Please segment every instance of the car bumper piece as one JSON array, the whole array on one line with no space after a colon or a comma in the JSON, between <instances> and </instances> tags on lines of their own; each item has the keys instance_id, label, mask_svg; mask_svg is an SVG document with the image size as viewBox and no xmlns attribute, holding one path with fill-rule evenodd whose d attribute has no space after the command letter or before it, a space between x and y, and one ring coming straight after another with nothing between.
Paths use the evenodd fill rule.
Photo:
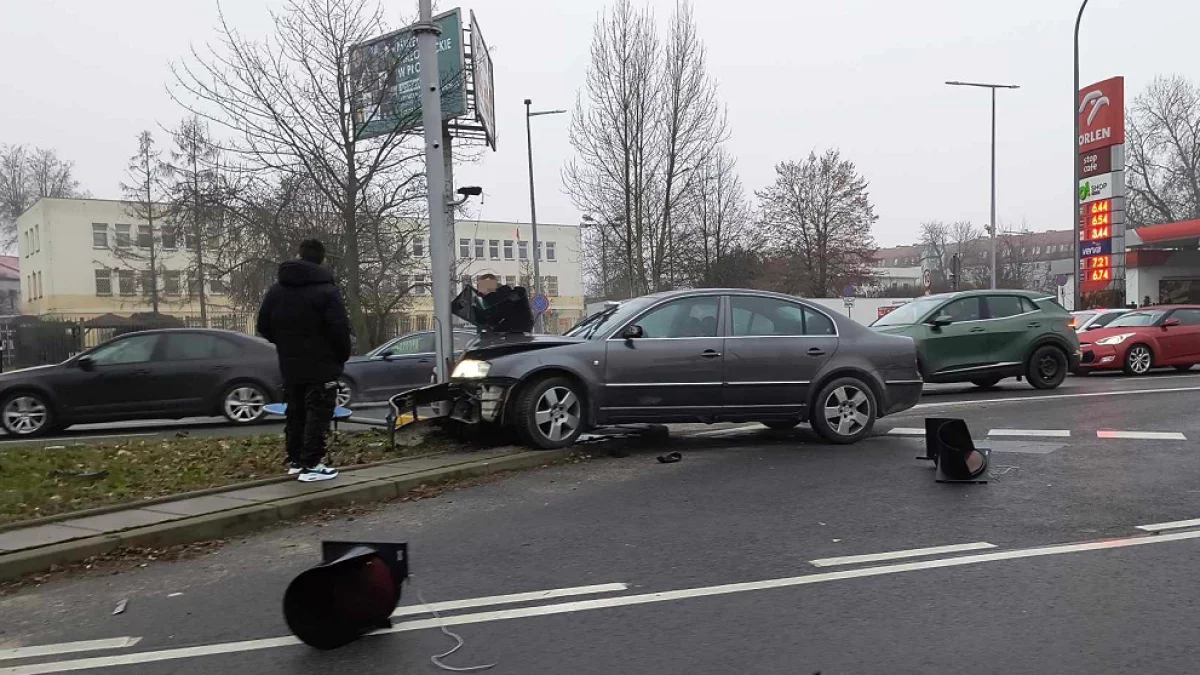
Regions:
<instances>
[{"instance_id":1,"label":"car bumper piece","mask_svg":"<svg viewBox=\"0 0 1200 675\"><path fill-rule=\"evenodd\" d=\"M1116 347L1105 345L1089 345L1081 348L1081 356L1075 370L1085 372L1094 370L1117 369L1123 367L1123 363L1118 357Z\"/></svg>"},{"instance_id":2,"label":"car bumper piece","mask_svg":"<svg viewBox=\"0 0 1200 675\"><path fill-rule=\"evenodd\" d=\"M894 414L913 407L919 402L924 383L920 380L904 380L902 381L890 381L885 384L886 401L883 407L883 415Z\"/></svg>"}]
</instances>

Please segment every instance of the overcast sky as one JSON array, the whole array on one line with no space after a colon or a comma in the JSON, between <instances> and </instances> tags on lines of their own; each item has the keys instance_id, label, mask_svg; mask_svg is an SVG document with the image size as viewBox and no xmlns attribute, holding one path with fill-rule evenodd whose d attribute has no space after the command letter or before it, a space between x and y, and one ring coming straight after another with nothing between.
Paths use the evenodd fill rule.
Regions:
<instances>
[{"instance_id":1,"label":"overcast sky","mask_svg":"<svg viewBox=\"0 0 1200 675\"><path fill-rule=\"evenodd\" d=\"M988 221L989 92L944 86L951 79L1021 84L1022 89L998 95L998 197L1000 222L1040 230L1070 227L1071 169L1071 37L1078 0L761 0L752 3L695 0L696 18L709 51L709 66L731 115L731 147L748 191L770 183L776 161L805 157L809 150L838 146L868 179L879 219L875 234L882 246L912 242L923 219ZM138 131L176 124L182 113L165 94L169 61L185 58L189 49L214 37L216 0L0 0L0 142L48 146L75 162L80 183L97 197L115 198ZM522 100L529 96L542 108L571 108L585 75L593 22L607 4L604 0L478 0L461 8L475 10L494 56L499 150L458 171L458 184L482 184L487 196L477 215L485 219L529 222ZM1200 81L1195 34L1200 21L1200 3L1177 0L1092 0L1083 24L1082 84L1124 74L1129 99L1158 74L1178 73ZM533 120L540 221L577 224L580 215L562 191L560 168L571 155L566 114ZM226 1L226 13L247 36L264 35L275 0ZM390 0L397 21L416 10L415 0ZM674 0L651 0L664 24Z\"/></svg>"}]
</instances>

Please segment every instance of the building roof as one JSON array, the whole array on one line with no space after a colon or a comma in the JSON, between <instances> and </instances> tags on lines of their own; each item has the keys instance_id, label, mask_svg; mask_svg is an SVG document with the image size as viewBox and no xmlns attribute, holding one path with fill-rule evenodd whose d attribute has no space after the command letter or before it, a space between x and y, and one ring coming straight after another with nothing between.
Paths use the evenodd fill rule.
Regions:
<instances>
[{"instance_id":1,"label":"building roof","mask_svg":"<svg viewBox=\"0 0 1200 675\"><path fill-rule=\"evenodd\" d=\"M1127 243L1131 246L1136 246L1150 244L1161 244L1182 241L1200 239L1200 220L1189 220L1142 227L1130 230Z\"/></svg>"}]
</instances>

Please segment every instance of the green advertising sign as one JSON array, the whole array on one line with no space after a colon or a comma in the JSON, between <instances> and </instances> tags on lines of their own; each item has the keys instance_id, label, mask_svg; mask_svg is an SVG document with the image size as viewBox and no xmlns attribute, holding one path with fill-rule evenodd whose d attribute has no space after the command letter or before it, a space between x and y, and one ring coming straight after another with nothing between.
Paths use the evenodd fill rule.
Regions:
<instances>
[{"instance_id":1,"label":"green advertising sign","mask_svg":"<svg viewBox=\"0 0 1200 675\"><path fill-rule=\"evenodd\" d=\"M369 138L396 132L409 131L421 127L420 72L416 35L410 26L351 48L350 59L351 82L355 89L351 97L353 118L358 138ZM466 74L460 10L456 8L432 18L442 32L437 38L437 55L443 121L467 114Z\"/></svg>"}]
</instances>

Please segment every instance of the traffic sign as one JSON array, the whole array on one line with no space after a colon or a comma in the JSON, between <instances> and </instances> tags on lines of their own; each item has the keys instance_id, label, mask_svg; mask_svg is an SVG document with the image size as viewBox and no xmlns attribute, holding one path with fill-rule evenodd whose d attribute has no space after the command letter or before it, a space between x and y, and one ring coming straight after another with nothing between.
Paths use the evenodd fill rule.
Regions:
<instances>
[{"instance_id":1,"label":"traffic sign","mask_svg":"<svg viewBox=\"0 0 1200 675\"><path fill-rule=\"evenodd\" d=\"M931 270L925 269L922 276L924 289L927 295L931 291L932 287L932 277Z\"/></svg>"},{"instance_id":2,"label":"traffic sign","mask_svg":"<svg viewBox=\"0 0 1200 675\"><path fill-rule=\"evenodd\" d=\"M531 307L536 314L544 314L550 307L551 301L547 296L539 294L534 296L531 301Z\"/></svg>"},{"instance_id":3,"label":"traffic sign","mask_svg":"<svg viewBox=\"0 0 1200 675\"><path fill-rule=\"evenodd\" d=\"M843 299L845 307L849 308L854 306L855 302L855 297L847 295Z\"/></svg>"},{"instance_id":4,"label":"traffic sign","mask_svg":"<svg viewBox=\"0 0 1200 675\"><path fill-rule=\"evenodd\" d=\"M856 293L853 285L846 285L843 290L843 296L852 296Z\"/></svg>"}]
</instances>

